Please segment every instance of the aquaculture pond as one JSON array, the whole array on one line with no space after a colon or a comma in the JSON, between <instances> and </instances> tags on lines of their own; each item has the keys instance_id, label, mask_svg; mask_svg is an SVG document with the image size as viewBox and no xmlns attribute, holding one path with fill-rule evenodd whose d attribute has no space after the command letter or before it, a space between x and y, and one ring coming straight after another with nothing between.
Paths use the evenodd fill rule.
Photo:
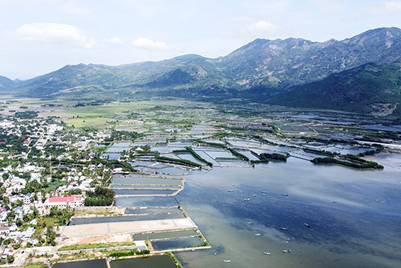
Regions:
<instances>
[{"instance_id":1,"label":"aquaculture pond","mask_svg":"<svg viewBox=\"0 0 401 268\"><path fill-rule=\"evenodd\" d=\"M363 171L333 165L327 166L316 166L307 161L290 157L287 163L270 163L266 165L258 165L254 168L248 167L225 167L196 173L186 177L186 189L178 196L178 200L197 224L213 246L212 250L183 253L178 256L188 268L206 267L210 268L228 266L233 267L306 267L310 268L331 267L354 268L401 267L401 156L396 154L380 154L369 158L386 166L382 171L367 170Z\"/></svg>"},{"instance_id":2,"label":"aquaculture pond","mask_svg":"<svg viewBox=\"0 0 401 268\"><path fill-rule=\"evenodd\" d=\"M143 214L135 214L137 215L128 214L124 216L116 216L96 217L92 217L72 218L69 225L73 225L92 224L97 223L120 222L124 222L141 221L154 220L173 219L184 218L182 212L178 210L171 212L166 209L164 209L159 212L149 213L144 212Z\"/></svg>"},{"instance_id":3,"label":"aquaculture pond","mask_svg":"<svg viewBox=\"0 0 401 268\"><path fill-rule=\"evenodd\" d=\"M118 207L169 207L178 206L177 200L173 197L116 197L115 204Z\"/></svg>"},{"instance_id":4,"label":"aquaculture pond","mask_svg":"<svg viewBox=\"0 0 401 268\"><path fill-rule=\"evenodd\" d=\"M64 263L60 263L53 265L53 268L108 268L106 261L107 260L102 259L100 260L95 260L83 261L79 261Z\"/></svg>"},{"instance_id":5,"label":"aquaculture pond","mask_svg":"<svg viewBox=\"0 0 401 268\"><path fill-rule=\"evenodd\" d=\"M155 256L144 258L138 258L128 259L118 260L112 261L110 262L111 268L175 268L177 267L173 260L168 256L162 255L164 256Z\"/></svg>"},{"instance_id":6,"label":"aquaculture pond","mask_svg":"<svg viewBox=\"0 0 401 268\"><path fill-rule=\"evenodd\" d=\"M202 246L203 242L198 236L194 236L192 237L183 237L173 238L158 240L153 240L152 243L153 248L158 251L170 250L174 250L187 248L198 247Z\"/></svg>"},{"instance_id":7,"label":"aquaculture pond","mask_svg":"<svg viewBox=\"0 0 401 268\"><path fill-rule=\"evenodd\" d=\"M175 207L171 208L127 208L125 211L125 215L135 215L139 216L146 215L165 215L163 214L170 215L174 218L179 218L183 217L183 213L179 208Z\"/></svg>"},{"instance_id":8,"label":"aquaculture pond","mask_svg":"<svg viewBox=\"0 0 401 268\"><path fill-rule=\"evenodd\" d=\"M143 177L130 177L126 176L128 177L113 177L113 180L111 186L114 187L120 187L122 184L125 188L131 185L162 185L177 186L182 184L182 181L178 179L161 178Z\"/></svg>"},{"instance_id":9,"label":"aquaculture pond","mask_svg":"<svg viewBox=\"0 0 401 268\"><path fill-rule=\"evenodd\" d=\"M117 196L120 195L128 195L126 196L134 195L132 196L139 195L170 195L176 192L179 189L172 189L174 190L168 189L113 189L113 190Z\"/></svg>"},{"instance_id":10,"label":"aquaculture pond","mask_svg":"<svg viewBox=\"0 0 401 268\"><path fill-rule=\"evenodd\" d=\"M146 233L134 234L133 239L136 240L148 240L167 239L172 239L180 237L187 237L196 236L199 234L193 229L189 230L176 231L164 232L158 232Z\"/></svg>"}]
</instances>

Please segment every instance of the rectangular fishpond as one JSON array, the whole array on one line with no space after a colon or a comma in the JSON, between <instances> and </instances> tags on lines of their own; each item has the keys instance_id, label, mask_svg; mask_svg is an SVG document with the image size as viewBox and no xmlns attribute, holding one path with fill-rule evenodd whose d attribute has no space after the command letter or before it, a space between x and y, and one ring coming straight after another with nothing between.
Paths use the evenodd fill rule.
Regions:
<instances>
[{"instance_id":1,"label":"rectangular fishpond","mask_svg":"<svg viewBox=\"0 0 401 268\"><path fill-rule=\"evenodd\" d=\"M101 259L100 260L96 260L80 261L71 262L63 263L58 263L54 265L53 264L53 268L108 268L106 261L107 260Z\"/></svg>"},{"instance_id":2,"label":"rectangular fishpond","mask_svg":"<svg viewBox=\"0 0 401 268\"><path fill-rule=\"evenodd\" d=\"M162 256L153 256L144 258L140 258L124 259L111 261L110 264L111 268L177 268L177 266L174 262L169 256L164 255Z\"/></svg>"},{"instance_id":3,"label":"rectangular fishpond","mask_svg":"<svg viewBox=\"0 0 401 268\"><path fill-rule=\"evenodd\" d=\"M117 197L115 201L116 206L119 207L176 207L179 205L178 204L177 200L173 197Z\"/></svg>"},{"instance_id":4,"label":"rectangular fishpond","mask_svg":"<svg viewBox=\"0 0 401 268\"><path fill-rule=\"evenodd\" d=\"M133 235L133 241L150 240L169 239L173 239L183 237L187 237L198 236L198 234L195 229L191 229L189 230L176 231L168 232L159 232L145 233L137 234Z\"/></svg>"},{"instance_id":5,"label":"rectangular fishpond","mask_svg":"<svg viewBox=\"0 0 401 268\"><path fill-rule=\"evenodd\" d=\"M170 239L156 240L152 241L152 245L154 249L159 251L166 250L170 250L186 248L199 247L203 245L203 241L197 236L193 236L195 237L186 237L174 238Z\"/></svg>"},{"instance_id":6,"label":"rectangular fishpond","mask_svg":"<svg viewBox=\"0 0 401 268\"><path fill-rule=\"evenodd\" d=\"M126 189L113 189L114 193L117 195L134 195L132 196L139 195L171 195L177 191L178 189L179 191L178 187L177 189L170 190L172 189L130 189L124 188Z\"/></svg>"}]
</instances>

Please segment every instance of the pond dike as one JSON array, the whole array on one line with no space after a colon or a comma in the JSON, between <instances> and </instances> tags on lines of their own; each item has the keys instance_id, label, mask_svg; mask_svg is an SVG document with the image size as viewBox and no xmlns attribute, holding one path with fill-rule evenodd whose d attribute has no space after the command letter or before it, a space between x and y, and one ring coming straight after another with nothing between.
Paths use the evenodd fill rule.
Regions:
<instances>
[{"instance_id":1,"label":"pond dike","mask_svg":"<svg viewBox=\"0 0 401 268\"><path fill-rule=\"evenodd\" d=\"M181 251L188 251L211 248L209 244L197 226L179 204L175 196L184 190L184 179L177 176L162 175L164 176L130 173L115 173L110 187L116 194L114 207L120 214L86 216L73 217L69 225L62 228L61 232L66 245L77 244L84 244L88 241L94 242L98 237L101 242L114 242L118 239L131 242L135 245L145 245L151 253L161 253ZM94 252L99 249L87 249Z\"/></svg>"}]
</instances>

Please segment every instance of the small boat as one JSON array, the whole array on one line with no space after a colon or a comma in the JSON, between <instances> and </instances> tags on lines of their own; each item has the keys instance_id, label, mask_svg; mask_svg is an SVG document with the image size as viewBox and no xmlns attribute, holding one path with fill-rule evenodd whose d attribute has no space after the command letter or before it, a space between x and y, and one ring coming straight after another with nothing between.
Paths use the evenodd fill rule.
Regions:
<instances>
[{"instance_id":1,"label":"small boat","mask_svg":"<svg viewBox=\"0 0 401 268\"><path fill-rule=\"evenodd\" d=\"M311 224L306 223L304 223L304 226L308 228L312 227L309 225Z\"/></svg>"},{"instance_id":2,"label":"small boat","mask_svg":"<svg viewBox=\"0 0 401 268\"><path fill-rule=\"evenodd\" d=\"M231 260L227 259L226 260L225 258L224 263L231 263Z\"/></svg>"},{"instance_id":3,"label":"small boat","mask_svg":"<svg viewBox=\"0 0 401 268\"><path fill-rule=\"evenodd\" d=\"M252 199L248 198L244 198L243 201L250 201Z\"/></svg>"},{"instance_id":4,"label":"small boat","mask_svg":"<svg viewBox=\"0 0 401 268\"><path fill-rule=\"evenodd\" d=\"M283 251L282 249L282 253L290 253L292 251L288 249L284 249Z\"/></svg>"},{"instance_id":5,"label":"small boat","mask_svg":"<svg viewBox=\"0 0 401 268\"><path fill-rule=\"evenodd\" d=\"M255 236L261 236L263 234L259 233L256 233Z\"/></svg>"},{"instance_id":6,"label":"small boat","mask_svg":"<svg viewBox=\"0 0 401 268\"><path fill-rule=\"evenodd\" d=\"M271 255L271 253L270 252L266 252L265 250L264 255Z\"/></svg>"}]
</instances>

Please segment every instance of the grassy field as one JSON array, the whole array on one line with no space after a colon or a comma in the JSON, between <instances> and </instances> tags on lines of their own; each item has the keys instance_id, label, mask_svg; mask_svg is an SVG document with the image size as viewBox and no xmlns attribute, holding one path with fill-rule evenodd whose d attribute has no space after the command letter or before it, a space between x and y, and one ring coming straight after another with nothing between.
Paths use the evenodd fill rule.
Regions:
<instances>
[{"instance_id":1,"label":"grassy field","mask_svg":"<svg viewBox=\"0 0 401 268\"><path fill-rule=\"evenodd\" d=\"M76 209L76 211L75 209L74 216L78 217L79 216L97 215L98 216L118 216L123 214L124 212L124 210L119 208L114 208L92 207L82 207L84 208Z\"/></svg>"},{"instance_id":2,"label":"grassy field","mask_svg":"<svg viewBox=\"0 0 401 268\"><path fill-rule=\"evenodd\" d=\"M106 118L98 117L87 117L81 118L72 118L65 120L66 124L73 127L80 128L88 127L97 128L101 128L106 127L106 125L108 121Z\"/></svg>"},{"instance_id":3,"label":"grassy field","mask_svg":"<svg viewBox=\"0 0 401 268\"><path fill-rule=\"evenodd\" d=\"M48 266L42 263L30 263L32 264L28 264L23 267L25 268L48 268Z\"/></svg>"},{"instance_id":4,"label":"grassy field","mask_svg":"<svg viewBox=\"0 0 401 268\"><path fill-rule=\"evenodd\" d=\"M55 116L61 118L68 126L78 128L93 128L97 129L106 128L113 128L118 130L131 131L142 133L149 131L156 128L161 129L176 127L183 129L189 129L193 124L196 118L203 117L200 112L205 113L205 110L197 110L198 106L192 102L181 100L145 100L126 102L113 102L97 105L77 106L78 102L69 100L57 99L48 100L36 99L25 99L21 98L15 99L3 96L3 100L11 101L11 103L0 104L0 108L3 108L2 114L11 114L10 110L18 110L25 109L38 111L40 117Z\"/></svg>"},{"instance_id":5,"label":"grassy field","mask_svg":"<svg viewBox=\"0 0 401 268\"><path fill-rule=\"evenodd\" d=\"M135 112L153 105L148 102L125 102L123 103L117 102L116 102L96 106L70 107L65 110L62 117L68 126L73 126L79 128L87 127L100 128L108 127L118 125L121 119L124 120L126 116L131 112Z\"/></svg>"},{"instance_id":6,"label":"grassy field","mask_svg":"<svg viewBox=\"0 0 401 268\"><path fill-rule=\"evenodd\" d=\"M88 249L106 248L117 247L128 246L132 246L136 245L132 242L115 242L111 243L100 243L82 244L78 244L74 245L64 246L59 249L61 251L77 250Z\"/></svg>"}]
</instances>

